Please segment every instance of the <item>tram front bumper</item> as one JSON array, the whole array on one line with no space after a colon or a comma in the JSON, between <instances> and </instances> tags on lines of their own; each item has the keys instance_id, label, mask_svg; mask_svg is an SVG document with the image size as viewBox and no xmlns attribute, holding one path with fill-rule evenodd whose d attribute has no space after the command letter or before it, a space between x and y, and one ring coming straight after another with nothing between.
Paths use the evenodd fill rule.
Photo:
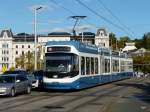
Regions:
<instances>
[{"instance_id":1,"label":"tram front bumper","mask_svg":"<svg viewBox=\"0 0 150 112\"><path fill-rule=\"evenodd\" d=\"M67 83L63 83L54 82L50 83L44 83L44 88L49 89L79 89L80 85L79 87L79 82Z\"/></svg>"}]
</instances>

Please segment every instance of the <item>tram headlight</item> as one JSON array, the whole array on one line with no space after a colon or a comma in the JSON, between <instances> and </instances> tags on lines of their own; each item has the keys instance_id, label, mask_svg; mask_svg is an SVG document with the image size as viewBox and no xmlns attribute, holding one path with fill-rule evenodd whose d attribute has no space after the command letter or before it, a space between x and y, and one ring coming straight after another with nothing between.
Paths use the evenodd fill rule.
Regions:
<instances>
[{"instance_id":1,"label":"tram headlight","mask_svg":"<svg viewBox=\"0 0 150 112\"><path fill-rule=\"evenodd\" d=\"M66 79L71 77L69 76L67 76L63 78L65 78Z\"/></svg>"}]
</instances>

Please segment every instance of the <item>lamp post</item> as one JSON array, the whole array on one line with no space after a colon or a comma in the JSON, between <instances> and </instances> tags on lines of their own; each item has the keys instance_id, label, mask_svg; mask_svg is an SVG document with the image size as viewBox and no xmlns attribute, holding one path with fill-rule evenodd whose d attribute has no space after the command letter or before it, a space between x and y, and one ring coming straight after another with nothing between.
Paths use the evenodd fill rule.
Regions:
<instances>
[{"instance_id":1,"label":"lamp post","mask_svg":"<svg viewBox=\"0 0 150 112\"><path fill-rule=\"evenodd\" d=\"M36 49L37 45L37 11L43 8L42 6L38 6L40 7L35 7L34 10L34 44L35 50L35 54L34 58L35 56L34 61L34 70L37 70L37 47Z\"/></svg>"}]
</instances>

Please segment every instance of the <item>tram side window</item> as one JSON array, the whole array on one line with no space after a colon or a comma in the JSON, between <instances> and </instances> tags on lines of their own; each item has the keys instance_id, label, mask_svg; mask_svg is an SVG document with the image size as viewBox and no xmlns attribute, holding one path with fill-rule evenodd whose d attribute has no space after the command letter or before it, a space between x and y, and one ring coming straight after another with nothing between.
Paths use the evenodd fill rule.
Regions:
<instances>
[{"instance_id":1,"label":"tram side window","mask_svg":"<svg viewBox=\"0 0 150 112\"><path fill-rule=\"evenodd\" d=\"M119 72L119 60L113 60L112 65L113 63L113 72Z\"/></svg>"},{"instance_id":2,"label":"tram side window","mask_svg":"<svg viewBox=\"0 0 150 112\"><path fill-rule=\"evenodd\" d=\"M109 73L110 71L110 59L105 59L105 73Z\"/></svg>"},{"instance_id":3,"label":"tram side window","mask_svg":"<svg viewBox=\"0 0 150 112\"><path fill-rule=\"evenodd\" d=\"M86 74L89 75L90 75L90 58L88 57L86 57Z\"/></svg>"},{"instance_id":4,"label":"tram side window","mask_svg":"<svg viewBox=\"0 0 150 112\"><path fill-rule=\"evenodd\" d=\"M91 58L91 74L94 74L94 58Z\"/></svg>"},{"instance_id":5,"label":"tram side window","mask_svg":"<svg viewBox=\"0 0 150 112\"><path fill-rule=\"evenodd\" d=\"M73 71L77 74L79 74L79 65L78 67L79 63L79 59L78 56L74 56L74 64Z\"/></svg>"},{"instance_id":6,"label":"tram side window","mask_svg":"<svg viewBox=\"0 0 150 112\"><path fill-rule=\"evenodd\" d=\"M132 71L133 67L132 65L133 65L132 61L127 61L127 71Z\"/></svg>"},{"instance_id":7,"label":"tram side window","mask_svg":"<svg viewBox=\"0 0 150 112\"><path fill-rule=\"evenodd\" d=\"M105 59L104 66L105 72L103 73L107 73L107 59Z\"/></svg>"},{"instance_id":8,"label":"tram side window","mask_svg":"<svg viewBox=\"0 0 150 112\"><path fill-rule=\"evenodd\" d=\"M110 73L110 59L107 59L107 72Z\"/></svg>"},{"instance_id":9,"label":"tram side window","mask_svg":"<svg viewBox=\"0 0 150 112\"><path fill-rule=\"evenodd\" d=\"M98 58L95 58L95 74L98 74Z\"/></svg>"},{"instance_id":10,"label":"tram side window","mask_svg":"<svg viewBox=\"0 0 150 112\"><path fill-rule=\"evenodd\" d=\"M102 73L105 73L105 60L103 58L101 62L102 63L101 67Z\"/></svg>"},{"instance_id":11,"label":"tram side window","mask_svg":"<svg viewBox=\"0 0 150 112\"><path fill-rule=\"evenodd\" d=\"M83 57L81 57L81 75L85 75L85 58Z\"/></svg>"},{"instance_id":12,"label":"tram side window","mask_svg":"<svg viewBox=\"0 0 150 112\"><path fill-rule=\"evenodd\" d=\"M121 61L121 70L122 72L125 71L125 62L123 61Z\"/></svg>"}]
</instances>

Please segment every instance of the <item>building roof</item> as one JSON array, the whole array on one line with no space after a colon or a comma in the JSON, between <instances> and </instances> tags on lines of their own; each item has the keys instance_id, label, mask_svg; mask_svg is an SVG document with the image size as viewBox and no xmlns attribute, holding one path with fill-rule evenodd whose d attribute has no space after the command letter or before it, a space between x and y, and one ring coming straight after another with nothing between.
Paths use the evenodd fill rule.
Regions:
<instances>
[{"instance_id":1,"label":"building roof","mask_svg":"<svg viewBox=\"0 0 150 112\"><path fill-rule=\"evenodd\" d=\"M23 33L19 33L15 36L23 36L21 37L25 36L29 36L31 35L24 32Z\"/></svg>"},{"instance_id":2,"label":"building roof","mask_svg":"<svg viewBox=\"0 0 150 112\"><path fill-rule=\"evenodd\" d=\"M13 37L13 33L12 33L11 29L4 29L6 30L2 30L0 34L0 37L3 37L5 32L6 32L8 37Z\"/></svg>"},{"instance_id":3,"label":"building roof","mask_svg":"<svg viewBox=\"0 0 150 112\"><path fill-rule=\"evenodd\" d=\"M24 42L25 41L30 42L34 41L34 35L29 34L25 33L20 33L18 34L13 36L14 40L12 41L19 42Z\"/></svg>"},{"instance_id":4,"label":"building roof","mask_svg":"<svg viewBox=\"0 0 150 112\"><path fill-rule=\"evenodd\" d=\"M86 36L94 36L95 38L95 33L89 32L83 32L83 35ZM80 36L82 36L82 33L79 33Z\"/></svg>"},{"instance_id":5,"label":"building roof","mask_svg":"<svg viewBox=\"0 0 150 112\"><path fill-rule=\"evenodd\" d=\"M124 52L133 51L131 50L136 50L138 48L135 47L135 43L126 43L126 46L121 50Z\"/></svg>"},{"instance_id":6,"label":"building roof","mask_svg":"<svg viewBox=\"0 0 150 112\"><path fill-rule=\"evenodd\" d=\"M49 36L71 36L71 34L67 32L52 32L47 35Z\"/></svg>"},{"instance_id":7,"label":"building roof","mask_svg":"<svg viewBox=\"0 0 150 112\"><path fill-rule=\"evenodd\" d=\"M97 31L96 36L99 36L100 35L100 31L103 31L105 36L107 36L107 34L106 29L102 27L103 28L98 28Z\"/></svg>"}]
</instances>

